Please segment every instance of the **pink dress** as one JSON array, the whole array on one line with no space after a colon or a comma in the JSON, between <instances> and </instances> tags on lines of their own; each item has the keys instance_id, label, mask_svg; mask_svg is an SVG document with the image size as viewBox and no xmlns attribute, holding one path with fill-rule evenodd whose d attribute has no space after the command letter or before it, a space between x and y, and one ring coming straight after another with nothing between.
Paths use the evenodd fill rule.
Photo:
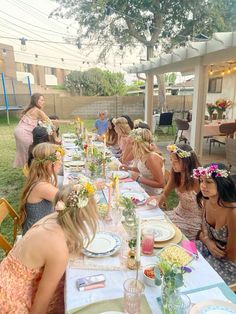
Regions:
<instances>
[{"instance_id":1,"label":"pink dress","mask_svg":"<svg viewBox=\"0 0 236 314\"><path fill-rule=\"evenodd\" d=\"M33 269L29 268L24 265L13 255L14 249L9 252L9 253L5 259L1 262L0 267L0 313L4 314L8 314L12 313L17 314L27 314L30 312L37 289L43 273L43 269ZM63 294L64 288L64 275L57 288L56 292L50 305L47 313L56 314L60 314L64 313L64 298Z\"/></svg>"},{"instance_id":2,"label":"pink dress","mask_svg":"<svg viewBox=\"0 0 236 314\"><path fill-rule=\"evenodd\" d=\"M26 163L28 159L28 150L33 141L33 137L32 133L33 129L37 126L38 120L30 118L29 116L25 115L24 115L16 127L14 131L14 134L16 142L16 155L14 163L14 167L23 167Z\"/></svg>"}]
</instances>

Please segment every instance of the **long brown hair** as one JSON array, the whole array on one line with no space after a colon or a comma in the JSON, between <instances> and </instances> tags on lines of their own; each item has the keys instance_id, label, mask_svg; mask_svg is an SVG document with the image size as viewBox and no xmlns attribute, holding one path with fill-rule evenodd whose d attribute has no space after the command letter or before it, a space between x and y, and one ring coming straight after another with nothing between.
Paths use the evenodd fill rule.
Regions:
<instances>
[{"instance_id":1,"label":"long brown hair","mask_svg":"<svg viewBox=\"0 0 236 314\"><path fill-rule=\"evenodd\" d=\"M20 217L20 223L23 224L26 218L25 206L27 202L27 199L31 190L34 185L40 182L46 182L50 183L55 186L57 186L57 176L54 170L53 163L50 159L47 159L47 157L55 153L58 146L50 143L42 143L35 146L33 150L33 159L30 167L28 176L24 185L20 201L19 211ZM52 173L47 172L50 165L52 166Z\"/></svg>"},{"instance_id":2,"label":"long brown hair","mask_svg":"<svg viewBox=\"0 0 236 314\"><path fill-rule=\"evenodd\" d=\"M190 190L193 188L195 181L193 177L192 178L193 169L199 167L200 163L195 153L190 145L180 143L175 145L183 151L191 152L191 154L189 157L181 158L176 153L175 155L180 162L181 160L183 167L183 172L179 173L174 172L172 168L171 170L171 175L177 188L181 186L185 188L186 190ZM181 173L185 173L184 174L184 182L181 182Z\"/></svg>"},{"instance_id":3,"label":"long brown hair","mask_svg":"<svg viewBox=\"0 0 236 314\"><path fill-rule=\"evenodd\" d=\"M22 112L22 115L24 115L31 109L35 107L39 108L40 109L41 109L38 105L39 98L44 95L39 93L35 93L31 96L30 103Z\"/></svg>"},{"instance_id":4,"label":"long brown hair","mask_svg":"<svg viewBox=\"0 0 236 314\"><path fill-rule=\"evenodd\" d=\"M57 222L61 227L66 235L67 243L68 248L70 253L79 253L81 249L85 246L89 244L94 237L96 233L98 216L97 211L97 205L93 195L89 196L88 204L84 207L75 207L70 205L70 199L69 194L73 192L73 185L71 184L62 187L61 191L58 192L55 198L54 202L55 206L59 201L63 201L67 209L61 212L59 210L57 218Z\"/></svg>"}]
</instances>

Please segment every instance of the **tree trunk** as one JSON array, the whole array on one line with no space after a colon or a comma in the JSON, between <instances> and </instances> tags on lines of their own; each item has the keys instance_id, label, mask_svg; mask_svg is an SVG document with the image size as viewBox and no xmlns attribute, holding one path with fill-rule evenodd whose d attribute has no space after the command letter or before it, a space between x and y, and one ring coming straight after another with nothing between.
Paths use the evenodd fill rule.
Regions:
<instances>
[{"instance_id":1,"label":"tree trunk","mask_svg":"<svg viewBox=\"0 0 236 314\"><path fill-rule=\"evenodd\" d=\"M158 85L158 89L159 107L161 112L166 111L167 111L166 97L165 80L165 75L163 74L158 75L158 73L156 76Z\"/></svg>"}]
</instances>

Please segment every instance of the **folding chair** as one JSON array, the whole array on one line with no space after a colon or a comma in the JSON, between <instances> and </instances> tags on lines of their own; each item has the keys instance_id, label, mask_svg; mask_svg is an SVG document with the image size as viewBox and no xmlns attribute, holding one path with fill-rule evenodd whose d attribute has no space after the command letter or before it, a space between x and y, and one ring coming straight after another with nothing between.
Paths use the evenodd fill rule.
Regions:
<instances>
[{"instance_id":1,"label":"folding chair","mask_svg":"<svg viewBox=\"0 0 236 314\"><path fill-rule=\"evenodd\" d=\"M187 138L183 136L183 132L184 130L188 130L189 129L189 125L188 121L180 119L177 119L175 120L176 124L176 133L174 142L175 144L178 138L179 140L179 142L184 141L185 143L187 142Z\"/></svg>"},{"instance_id":2,"label":"folding chair","mask_svg":"<svg viewBox=\"0 0 236 314\"><path fill-rule=\"evenodd\" d=\"M174 112L164 112L166 113L161 113L160 116L159 123L158 127L160 128L161 127L168 127L168 134L169 132L169 127L171 127L172 129L172 133L173 135L173 123L172 125L173 120L173 116Z\"/></svg>"},{"instance_id":3,"label":"folding chair","mask_svg":"<svg viewBox=\"0 0 236 314\"><path fill-rule=\"evenodd\" d=\"M13 243L15 242L17 234L17 231L19 223L19 217L18 215L9 203L3 198L1 198L0 201L0 227L5 218L6 219L9 215L13 220L14 221L13 228ZM0 233L0 246L6 253L7 254L11 249L13 245L9 243L9 241L3 236L1 232Z\"/></svg>"}]
</instances>

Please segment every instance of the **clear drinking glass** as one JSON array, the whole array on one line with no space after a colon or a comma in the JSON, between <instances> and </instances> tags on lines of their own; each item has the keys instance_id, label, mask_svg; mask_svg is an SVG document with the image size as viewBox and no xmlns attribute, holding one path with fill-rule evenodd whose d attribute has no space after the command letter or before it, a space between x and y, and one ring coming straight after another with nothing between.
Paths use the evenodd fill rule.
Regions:
<instances>
[{"instance_id":1,"label":"clear drinking glass","mask_svg":"<svg viewBox=\"0 0 236 314\"><path fill-rule=\"evenodd\" d=\"M124 286L124 310L125 314L140 314L141 312L141 297L143 293L144 289L144 286L142 282L138 280L131 278L133 279L127 279L124 283L123 288Z\"/></svg>"},{"instance_id":2,"label":"clear drinking glass","mask_svg":"<svg viewBox=\"0 0 236 314\"><path fill-rule=\"evenodd\" d=\"M189 314L190 312L191 305L191 301L189 297L186 294L180 293L179 292L178 296L179 297L172 300L171 301L171 297L170 300L171 307L170 305L171 310L173 310L173 313L178 314Z\"/></svg>"},{"instance_id":3,"label":"clear drinking glass","mask_svg":"<svg viewBox=\"0 0 236 314\"><path fill-rule=\"evenodd\" d=\"M144 254L151 254L153 253L154 245L154 230L152 229L144 229L142 233L142 239L141 246L143 255Z\"/></svg>"}]
</instances>

